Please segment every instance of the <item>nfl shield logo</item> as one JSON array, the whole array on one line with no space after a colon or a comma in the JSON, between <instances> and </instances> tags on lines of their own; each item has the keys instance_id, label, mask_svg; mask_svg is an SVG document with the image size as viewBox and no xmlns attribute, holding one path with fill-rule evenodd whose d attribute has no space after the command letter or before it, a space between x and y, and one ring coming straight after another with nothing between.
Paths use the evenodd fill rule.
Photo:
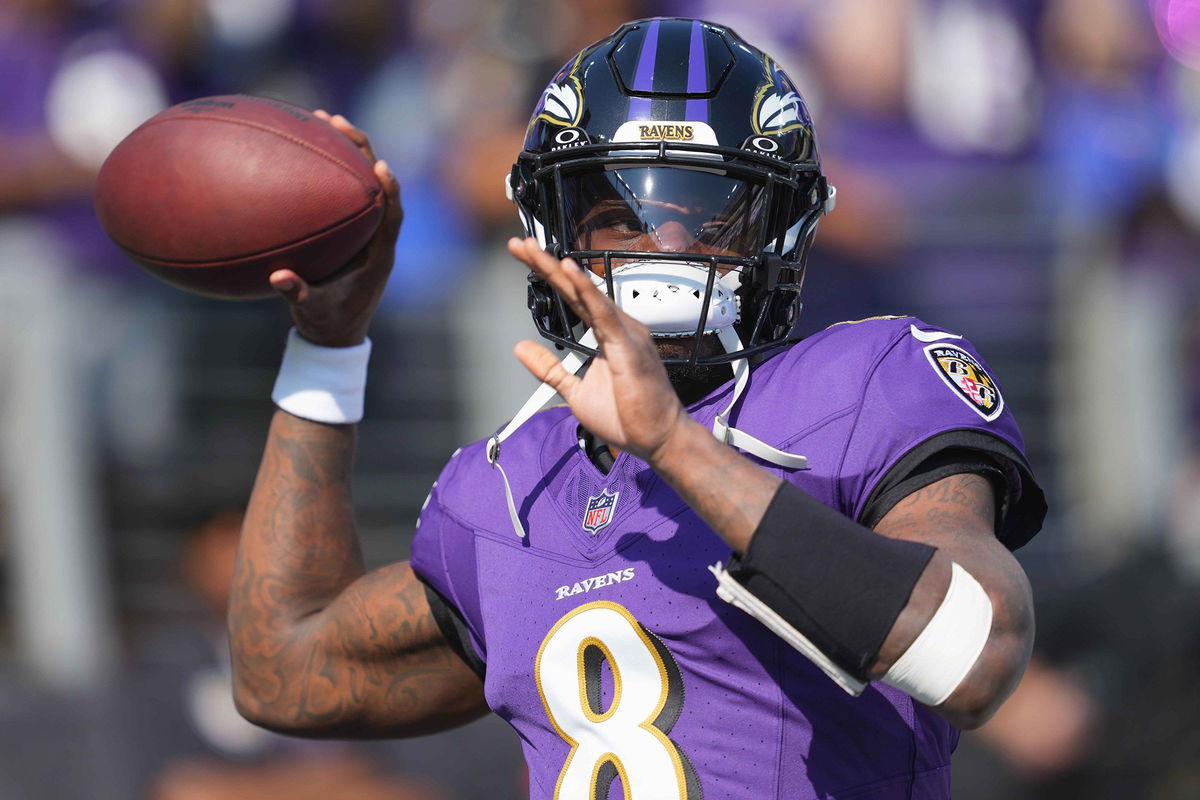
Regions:
<instances>
[{"instance_id":1,"label":"nfl shield logo","mask_svg":"<svg viewBox=\"0 0 1200 800\"><path fill-rule=\"evenodd\" d=\"M611 522L620 492L610 492L606 489L597 496L589 497L583 520L583 529L593 535L606 526Z\"/></svg>"}]
</instances>

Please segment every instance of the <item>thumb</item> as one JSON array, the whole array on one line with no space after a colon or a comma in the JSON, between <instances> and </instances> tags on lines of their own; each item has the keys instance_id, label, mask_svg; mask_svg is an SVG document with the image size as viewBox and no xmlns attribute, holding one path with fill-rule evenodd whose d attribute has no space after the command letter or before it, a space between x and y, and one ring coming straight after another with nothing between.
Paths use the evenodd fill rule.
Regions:
<instances>
[{"instance_id":1,"label":"thumb","mask_svg":"<svg viewBox=\"0 0 1200 800\"><path fill-rule=\"evenodd\" d=\"M562 365L559 359L542 345L526 340L517 343L514 349L514 354L520 363L537 379L552 386L564 399L570 401L570 393L581 382L580 378L568 372Z\"/></svg>"},{"instance_id":2,"label":"thumb","mask_svg":"<svg viewBox=\"0 0 1200 800\"><path fill-rule=\"evenodd\" d=\"M278 293L291 305L298 305L304 303L309 293L309 285L293 271L288 269L274 271L269 277L269 281L273 289Z\"/></svg>"}]
</instances>

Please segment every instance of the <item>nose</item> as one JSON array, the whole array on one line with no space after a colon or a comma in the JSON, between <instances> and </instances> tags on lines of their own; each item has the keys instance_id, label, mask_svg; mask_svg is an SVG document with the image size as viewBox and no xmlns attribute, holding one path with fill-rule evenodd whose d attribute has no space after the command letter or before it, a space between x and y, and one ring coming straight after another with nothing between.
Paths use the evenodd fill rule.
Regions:
<instances>
[{"instance_id":1,"label":"nose","mask_svg":"<svg viewBox=\"0 0 1200 800\"><path fill-rule=\"evenodd\" d=\"M650 232L650 237L656 249L661 252L677 252L694 251L697 241L687 227L677 220L671 220L660 225Z\"/></svg>"}]
</instances>

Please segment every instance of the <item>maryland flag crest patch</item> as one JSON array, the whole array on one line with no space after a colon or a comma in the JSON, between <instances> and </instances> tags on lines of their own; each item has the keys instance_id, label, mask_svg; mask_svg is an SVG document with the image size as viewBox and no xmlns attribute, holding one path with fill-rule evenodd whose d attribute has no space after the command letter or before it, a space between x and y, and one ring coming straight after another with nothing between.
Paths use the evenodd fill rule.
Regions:
<instances>
[{"instance_id":1,"label":"maryland flag crest patch","mask_svg":"<svg viewBox=\"0 0 1200 800\"><path fill-rule=\"evenodd\" d=\"M961 400L987 421L994 421L1003 412L1003 399L995 381L977 359L961 347L943 342L937 342L924 347L928 361L947 386L957 394Z\"/></svg>"}]
</instances>

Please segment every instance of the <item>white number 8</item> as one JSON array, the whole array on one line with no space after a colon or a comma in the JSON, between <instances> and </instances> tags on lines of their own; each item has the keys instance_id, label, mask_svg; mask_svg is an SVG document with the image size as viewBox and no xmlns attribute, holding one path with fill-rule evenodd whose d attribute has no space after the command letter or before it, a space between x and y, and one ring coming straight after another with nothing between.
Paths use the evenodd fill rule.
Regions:
<instances>
[{"instance_id":1,"label":"white number 8","mask_svg":"<svg viewBox=\"0 0 1200 800\"><path fill-rule=\"evenodd\" d=\"M546 712L557 733L572 747L555 786L555 800L605 800L613 781L619 776L626 800L700 800L701 790L694 768L682 750L667 736L682 711L683 687L679 669L661 641L637 622L627 609L613 602L599 601L576 608L559 620L544 638L536 658L535 677ZM613 677L613 698L607 710L601 707L601 664L607 661Z\"/></svg>"}]
</instances>

